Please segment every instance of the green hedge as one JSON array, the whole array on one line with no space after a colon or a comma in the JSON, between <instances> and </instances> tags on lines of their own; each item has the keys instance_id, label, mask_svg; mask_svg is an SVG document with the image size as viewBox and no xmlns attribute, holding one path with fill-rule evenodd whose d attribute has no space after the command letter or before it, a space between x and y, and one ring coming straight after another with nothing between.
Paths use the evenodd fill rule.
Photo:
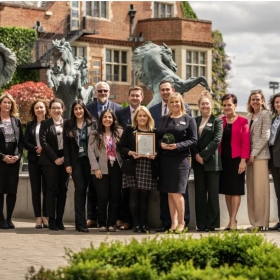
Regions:
<instances>
[{"instance_id":1,"label":"green hedge","mask_svg":"<svg viewBox=\"0 0 280 280\"><path fill-rule=\"evenodd\" d=\"M189 235L173 236L157 236L152 239L148 238L144 239L140 242L134 239L126 244L120 242L102 243L99 248L95 249L92 245L78 253L67 251L67 255L69 263L67 267L58 269L53 271L42 268L37 273L32 266L26 279L40 280L65 279L74 280L78 279L119 280L131 279L135 280L156 279L166 280L191 279L202 279L206 280L225 279L280 279L280 250L276 245L266 241L260 234L241 234L237 232L232 233L223 233L195 239Z\"/></svg>"}]
</instances>

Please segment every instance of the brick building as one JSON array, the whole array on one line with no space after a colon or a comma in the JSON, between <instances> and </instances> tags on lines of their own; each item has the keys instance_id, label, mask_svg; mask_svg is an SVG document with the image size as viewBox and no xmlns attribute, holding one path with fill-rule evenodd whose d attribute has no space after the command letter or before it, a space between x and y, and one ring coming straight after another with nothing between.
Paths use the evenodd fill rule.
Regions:
<instances>
[{"instance_id":1,"label":"brick building","mask_svg":"<svg viewBox=\"0 0 280 280\"><path fill-rule=\"evenodd\" d=\"M135 81L132 74L131 57L134 49L145 41L151 41L157 44L166 43L172 50L174 59L178 67L176 74L184 80L192 76L205 76L211 85L212 57L212 38L211 21L184 19L179 1L133 1L129 2L107 1L18 1L7 2L2 1L0 5L0 26L16 26L30 28L34 28L38 31L39 39L34 50L34 64L25 67L36 68L40 70L40 80L45 81L45 72L52 62L47 60L42 61L45 52L50 48L52 39L65 37L71 43L74 55L87 56L89 68L89 81L91 85L100 80L106 80L111 86L111 95L115 102L121 103L127 101L127 90ZM197 114L197 102L199 94L205 88L198 86L185 94L184 98L191 106L193 116ZM153 94L145 89L144 105L148 103Z\"/></svg>"}]
</instances>

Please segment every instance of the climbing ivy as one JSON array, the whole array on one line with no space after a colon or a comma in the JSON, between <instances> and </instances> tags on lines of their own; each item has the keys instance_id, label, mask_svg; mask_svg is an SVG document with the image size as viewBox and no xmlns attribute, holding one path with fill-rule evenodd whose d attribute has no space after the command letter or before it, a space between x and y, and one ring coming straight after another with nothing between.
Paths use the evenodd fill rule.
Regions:
<instances>
[{"instance_id":1,"label":"climbing ivy","mask_svg":"<svg viewBox=\"0 0 280 280\"><path fill-rule=\"evenodd\" d=\"M32 61L32 53L34 46L34 44L37 39L37 34L35 30L25 28L11 27L0 27L0 42L4 44L8 48L12 50L15 54L17 58L17 65L26 64ZM31 70L19 69L17 68L15 72L11 81L4 87L0 88L0 94L5 89L9 88L13 85L22 83L23 82L32 80L33 81L38 81L39 77L37 70Z\"/></svg>"},{"instance_id":2,"label":"climbing ivy","mask_svg":"<svg viewBox=\"0 0 280 280\"><path fill-rule=\"evenodd\" d=\"M188 1L183 1L181 2L181 6L183 13L184 17L187 18L197 19L198 18L196 14L193 10L191 6Z\"/></svg>"}]
</instances>

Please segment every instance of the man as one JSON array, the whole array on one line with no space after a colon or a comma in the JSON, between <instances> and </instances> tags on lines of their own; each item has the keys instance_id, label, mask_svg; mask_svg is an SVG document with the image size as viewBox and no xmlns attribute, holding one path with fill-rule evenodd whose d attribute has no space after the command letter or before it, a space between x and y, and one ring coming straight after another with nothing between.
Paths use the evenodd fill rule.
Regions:
<instances>
[{"instance_id":1,"label":"man","mask_svg":"<svg viewBox=\"0 0 280 280\"><path fill-rule=\"evenodd\" d=\"M88 109L92 116L98 120L103 110L108 109L110 109L115 112L120 109L123 108L119 104L109 101L110 92L110 88L108 84L105 82L98 82L95 86L95 95L97 96L97 100L94 102L89 103L86 107ZM97 225L97 194L94 186L92 180L90 180L88 193L87 212L87 227L96 227Z\"/></svg>"},{"instance_id":2,"label":"man","mask_svg":"<svg viewBox=\"0 0 280 280\"><path fill-rule=\"evenodd\" d=\"M143 100L144 96L142 88L138 86L134 86L129 88L128 97L129 106L123 109L116 111L116 114L119 124L125 129L126 126L132 124L132 119L136 110L141 104ZM131 228L132 222L132 218L130 213L129 202L129 188L123 188L122 191L121 214L122 225L120 227L121 230L126 230Z\"/></svg>"},{"instance_id":3,"label":"man","mask_svg":"<svg viewBox=\"0 0 280 280\"><path fill-rule=\"evenodd\" d=\"M149 108L151 114L155 122L156 129L159 129L161 121L161 117L167 114L168 112L167 102L169 97L172 92L175 92L175 89L173 83L167 80L163 80L159 86L160 94L163 101ZM156 229L157 232L164 232L170 229L171 225L171 221L168 202L168 194L166 193L160 192L160 217L162 224L159 228ZM185 216L184 218L185 222L185 226L187 226L189 222L190 218L189 208L188 189L186 189L186 193L183 195L185 200ZM187 103L185 103L186 113L191 116L191 112Z\"/></svg>"}]
</instances>

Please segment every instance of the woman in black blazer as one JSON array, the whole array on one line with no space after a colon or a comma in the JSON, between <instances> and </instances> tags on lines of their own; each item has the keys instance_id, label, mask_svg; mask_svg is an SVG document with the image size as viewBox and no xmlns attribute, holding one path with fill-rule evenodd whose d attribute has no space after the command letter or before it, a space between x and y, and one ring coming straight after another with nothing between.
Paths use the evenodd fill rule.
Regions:
<instances>
[{"instance_id":1,"label":"woman in black blazer","mask_svg":"<svg viewBox=\"0 0 280 280\"><path fill-rule=\"evenodd\" d=\"M3 94L0 98L0 169L0 181L1 179L0 188L0 228L5 229L14 228L14 225L11 220L16 201L16 197L18 185L20 160L23 150L23 134L20 119L17 118L18 114L17 108L14 98L9 94ZM4 202L4 194L6 194L6 218L5 220L3 212Z\"/></svg>"},{"instance_id":2,"label":"woman in black blazer","mask_svg":"<svg viewBox=\"0 0 280 280\"><path fill-rule=\"evenodd\" d=\"M197 126L198 137L198 141L196 146L192 148L192 166L194 171L195 195L195 201L196 223L198 231L214 231L215 229L220 227L219 193L219 182L220 170L222 169L221 160L218 149L218 147L222 139L223 123L221 119L216 117L211 113L212 107L212 99L210 93L206 92L202 92L201 96L198 102L198 106L202 115L195 118Z\"/></svg>"},{"instance_id":3,"label":"woman in black blazer","mask_svg":"<svg viewBox=\"0 0 280 280\"><path fill-rule=\"evenodd\" d=\"M91 131L97 128L97 122L90 114L82 100L78 99L73 102L71 109L71 118L65 121L63 132L64 154L64 165L68 174L71 174L74 182L75 190L74 202L75 206L75 218L76 230L83 232L89 232L86 221L85 213L86 193L90 178L91 170L87 150L89 136Z\"/></svg>"},{"instance_id":4,"label":"woman in black blazer","mask_svg":"<svg viewBox=\"0 0 280 280\"><path fill-rule=\"evenodd\" d=\"M41 155L38 163L43 166L43 171L47 181L47 198L46 200L47 214L49 218L49 230L64 230L65 228L62 221L66 202L66 196L69 179L69 176L64 167L63 130L64 120L63 122L62 114L65 108L63 101L61 99L55 98L49 104L51 118L41 122L40 132L39 133L40 143L42 147Z\"/></svg>"},{"instance_id":5,"label":"woman in black blazer","mask_svg":"<svg viewBox=\"0 0 280 280\"><path fill-rule=\"evenodd\" d=\"M29 112L32 118L32 121L28 122L26 128L24 140L24 146L28 153L28 168L30 181L31 185L32 198L32 202L35 218L36 216L36 222L35 229L41 229L42 225L47 228L48 224L46 207L46 203L47 185L46 180L43 172L42 165L39 164L40 155L42 150L39 137L39 133L41 125L41 122L49 117L48 110L48 106L46 101L37 99L31 105L30 112ZM42 203L42 207L41 204L41 196L43 196Z\"/></svg>"}]
</instances>

